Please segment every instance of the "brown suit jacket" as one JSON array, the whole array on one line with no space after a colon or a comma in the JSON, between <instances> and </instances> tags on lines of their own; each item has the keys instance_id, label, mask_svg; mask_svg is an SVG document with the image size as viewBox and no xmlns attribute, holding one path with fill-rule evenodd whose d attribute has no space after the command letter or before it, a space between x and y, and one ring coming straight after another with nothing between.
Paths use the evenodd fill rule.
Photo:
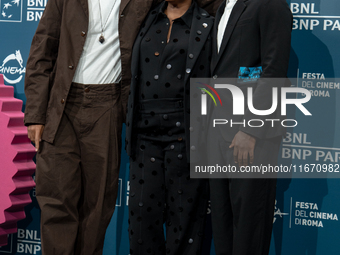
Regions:
<instances>
[{"instance_id":1,"label":"brown suit jacket","mask_svg":"<svg viewBox=\"0 0 340 255\"><path fill-rule=\"evenodd\" d=\"M41 138L48 142L53 143L63 112L73 78L76 69L85 43L88 27L88 7L87 0L49 0L47 4L33 39L26 69L25 88L25 93L27 98L25 114L25 124L45 124L45 129ZM122 108L122 116L121 120L124 121L131 77L131 51L135 38L144 19L153 4L161 1L159 0L121 0L119 23L119 32L122 67L121 98ZM212 13L216 11L218 4L223 0L199 0L200 5L208 9Z\"/></svg>"}]
</instances>

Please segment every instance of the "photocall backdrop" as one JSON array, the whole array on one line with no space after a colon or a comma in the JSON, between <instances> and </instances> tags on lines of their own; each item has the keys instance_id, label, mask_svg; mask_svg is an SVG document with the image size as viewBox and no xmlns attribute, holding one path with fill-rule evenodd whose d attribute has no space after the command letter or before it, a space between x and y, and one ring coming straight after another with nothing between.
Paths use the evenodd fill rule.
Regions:
<instances>
[{"instance_id":1,"label":"photocall backdrop","mask_svg":"<svg viewBox=\"0 0 340 255\"><path fill-rule=\"evenodd\" d=\"M289 77L297 78L297 86L309 89L312 94L312 100L306 105L313 116L308 119L298 111L289 113L299 122L298 126L288 129L287 137L283 141L279 159L282 164L293 164L298 167L307 164L340 164L340 90L339 83L326 84L324 80L340 77L340 15L339 0L288 0L294 17ZM340 179L300 179L278 179L277 194L277 200L275 209L273 234L270 255L338 255L340 250L339 236L340 232L339 216L340 212ZM0 0L0 72L5 78L5 84L15 86L15 97L23 100L25 106L24 83L25 69L32 38L45 7L47 0ZM129 201L128 158L124 150L122 154L122 160L116 209L106 235L104 255L129 255L128 232L128 205ZM40 212L35 196L35 190L31 190L33 203L26 207L26 219L18 223L18 233L8 237L8 245L0 248L0 254L41 254L40 241ZM211 244L211 230L207 227L203 255L214 254L214 248ZM208 227L210 210L208 208Z\"/></svg>"}]
</instances>

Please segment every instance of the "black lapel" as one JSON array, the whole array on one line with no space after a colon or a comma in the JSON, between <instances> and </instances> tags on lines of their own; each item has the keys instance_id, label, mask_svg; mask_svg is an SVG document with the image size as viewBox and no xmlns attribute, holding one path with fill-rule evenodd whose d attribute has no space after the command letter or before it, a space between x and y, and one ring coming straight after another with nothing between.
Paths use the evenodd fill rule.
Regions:
<instances>
[{"instance_id":1,"label":"black lapel","mask_svg":"<svg viewBox=\"0 0 340 255\"><path fill-rule=\"evenodd\" d=\"M217 56L217 59L214 66L213 65L213 72L218 63L227 45L236 25L239 19L239 18L247 6L244 2L248 0L238 0L234 7L232 11L225 30L224 35L219 53ZM216 31L216 37L217 35L217 29Z\"/></svg>"},{"instance_id":2,"label":"black lapel","mask_svg":"<svg viewBox=\"0 0 340 255\"><path fill-rule=\"evenodd\" d=\"M212 39L213 37L212 50L212 57L211 66L213 70L215 66L216 66L218 58L217 47L217 39L218 25L224 12L225 7L226 5L226 1L224 1L219 7L216 14L214 25Z\"/></svg>"},{"instance_id":3,"label":"black lapel","mask_svg":"<svg viewBox=\"0 0 340 255\"><path fill-rule=\"evenodd\" d=\"M190 77L190 73L194 66L213 27L213 19L209 17L208 13L204 11L200 11L197 5L196 6L193 13L193 18L191 26L191 31L189 40L187 60L186 64L185 85L189 77Z\"/></svg>"},{"instance_id":4,"label":"black lapel","mask_svg":"<svg viewBox=\"0 0 340 255\"><path fill-rule=\"evenodd\" d=\"M141 28L136 38L133 49L132 56L133 56L132 63L133 63L132 68L132 75L136 76L137 74L138 76L139 65L139 61L140 51L139 53L141 41L144 37L144 36L149 29L153 23L158 14L159 8L157 8L150 12L145 20L146 22L147 23L143 23ZM153 16L153 18L150 18L150 16Z\"/></svg>"}]
</instances>

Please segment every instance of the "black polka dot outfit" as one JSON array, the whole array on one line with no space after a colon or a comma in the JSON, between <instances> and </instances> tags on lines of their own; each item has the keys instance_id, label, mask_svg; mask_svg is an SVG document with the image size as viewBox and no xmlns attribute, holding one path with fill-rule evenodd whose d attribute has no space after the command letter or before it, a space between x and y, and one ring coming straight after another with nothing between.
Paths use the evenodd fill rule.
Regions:
<instances>
[{"instance_id":1,"label":"black polka dot outfit","mask_svg":"<svg viewBox=\"0 0 340 255\"><path fill-rule=\"evenodd\" d=\"M142 38L140 45L134 47L140 47L138 91L136 98L137 105L134 112L135 153L130 162L129 234L130 240L130 254L154 254L161 255L165 254L182 255L200 254L201 244L207 205L208 193L207 180L199 179L190 179L185 130L186 128L184 117L185 107L183 100L185 93L186 58L188 58L188 47L195 4L180 18L174 21L169 42L167 44L167 37L169 29L169 21L164 12L167 3L164 3L156 15L152 24L145 34L139 34Z\"/></svg>"},{"instance_id":2,"label":"black polka dot outfit","mask_svg":"<svg viewBox=\"0 0 340 255\"><path fill-rule=\"evenodd\" d=\"M184 61L187 55L190 32L190 28L192 19L192 9L189 9L186 14L173 22L171 34L169 42L167 44L167 37L170 25L169 19L166 16L163 11L159 12L155 21L145 35L140 45L140 69L141 73L140 78L140 100L171 98L183 98L184 86L184 78L186 70L186 62Z\"/></svg>"}]
</instances>

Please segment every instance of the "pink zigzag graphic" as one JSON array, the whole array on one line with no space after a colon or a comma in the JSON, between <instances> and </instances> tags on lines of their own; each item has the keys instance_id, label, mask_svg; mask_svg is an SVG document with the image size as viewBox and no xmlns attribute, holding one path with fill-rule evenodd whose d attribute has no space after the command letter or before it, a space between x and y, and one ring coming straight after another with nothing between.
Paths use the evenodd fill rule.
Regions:
<instances>
[{"instance_id":1,"label":"pink zigzag graphic","mask_svg":"<svg viewBox=\"0 0 340 255\"><path fill-rule=\"evenodd\" d=\"M24 206L28 205L31 201L29 192L35 185L32 176L35 170L35 164L32 159L35 154L35 150L33 146L30 142L27 136L27 130L23 123L24 114L22 112L22 101L14 98L14 87L4 85L4 79L0 73L0 246L6 245L8 235L17 232L17 222L25 217Z\"/></svg>"}]
</instances>

